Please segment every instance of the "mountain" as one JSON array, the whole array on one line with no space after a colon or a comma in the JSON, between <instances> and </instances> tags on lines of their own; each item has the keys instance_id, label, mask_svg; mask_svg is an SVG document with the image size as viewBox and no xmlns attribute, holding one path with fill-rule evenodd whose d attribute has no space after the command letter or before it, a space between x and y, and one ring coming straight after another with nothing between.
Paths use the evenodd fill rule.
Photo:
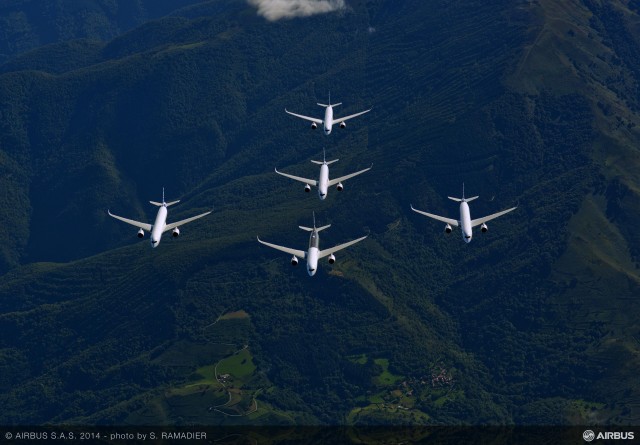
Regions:
<instances>
[{"instance_id":1,"label":"mountain","mask_svg":"<svg viewBox=\"0 0 640 445\"><path fill-rule=\"evenodd\" d=\"M9 0L0 4L0 62L8 60L15 56L45 45L82 39L101 41L109 40L147 21L168 15L174 11L199 2L199 0L120 0L112 1L104 0L70 1L54 0L43 2L31 0Z\"/></svg>"},{"instance_id":2,"label":"mountain","mask_svg":"<svg viewBox=\"0 0 640 445\"><path fill-rule=\"evenodd\" d=\"M219 0L201 3L145 23L106 41L69 40L38 48L0 64L0 149L3 171L0 298L0 423L169 424L633 424L638 418L636 382L639 244L632 225L638 214L637 145L639 49L634 2L486 2L352 1L338 12L269 23L243 2ZM322 234L322 245L337 244L368 233L368 239L342 253L333 267L324 262L315 278L289 266L287 257L257 244L256 237L302 249L308 238L295 226L310 224L314 210L319 223L333 226ZM468 246L456 236L445 237L439 224L410 212L409 205L454 217L457 208L445 196L459 196L464 182L467 195L481 195L470 207L476 216L518 205L518 210L494 222ZM181 203L169 209L170 222L213 208L214 213L185 227L178 240L165 240L157 250L135 240L135 230L106 216L106 208L126 217L149 221L162 189ZM322 202L272 172L274 167L311 175L325 147L335 176L372 164L374 168ZM373 106L373 111L326 136L284 113L284 108L319 116L330 91L338 116Z\"/></svg>"}]
</instances>

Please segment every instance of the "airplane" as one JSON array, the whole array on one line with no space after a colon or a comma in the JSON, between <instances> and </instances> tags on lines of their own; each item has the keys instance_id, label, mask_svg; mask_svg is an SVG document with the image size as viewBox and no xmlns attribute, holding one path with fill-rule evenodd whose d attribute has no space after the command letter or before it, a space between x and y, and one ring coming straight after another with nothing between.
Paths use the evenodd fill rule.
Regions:
<instances>
[{"instance_id":1,"label":"airplane","mask_svg":"<svg viewBox=\"0 0 640 445\"><path fill-rule=\"evenodd\" d=\"M327 225L320 227L316 227L314 213L314 223L313 228L303 226L299 226L300 229L310 232L309 247L307 251L297 250L262 241L258 236L257 239L260 243L273 248L293 255L291 262L292 266L298 265L298 257L307 260L307 271L310 276L314 276L318 267L318 260L328 256L328 260L329 264L334 264L336 259L334 253L361 241L368 237L365 236L331 248L323 250L319 250L319 232L330 227L332 225Z\"/></svg>"},{"instance_id":2,"label":"airplane","mask_svg":"<svg viewBox=\"0 0 640 445\"><path fill-rule=\"evenodd\" d=\"M121 217L112 213L108 209L108 214L112 217L139 228L137 235L139 239L144 237L144 230L151 233L150 239L152 248L158 247L163 233L172 230L172 237L178 237L180 234L179 226L183 225L195 220L203 217L211 213L211 211L170 224L166 224L167 214L167 207L179 202L179 200L169 202L165 202L164 191L163 187L162 202L148 201L152 204L160 207L153 225Z\"/></svg>"},{"instance_id":3,"label":"airplane","mask_svg":"<svg viewBox=\"0 0 640 445\"><path fill-rule=\"evenodd\" d=\"M311 128L315 130L318 125L322 124L324 132L327 136L331 133L333 124L340 124L340 128L345 129L347 120L362 115L372 110L370 109L340 118L336 119L333 118L333 108L342 104L342 103L331 104L329 93L329 104L316 103L318 105L325 108L324 120L290 112L285 107L285 112L289 114L312 122Z\"/></svg>"},{"instance_id":4,"label":"airplane","mask_svg":"<svg viewBox=\"0 0 640 445\"><path fill-rule=\"evenodd\" d=\"M329 187L337 184L336 189L341 192L344 188L342 182L353 177L370 170L372 166L354 173L340 177L335 179L329 180L329 165L338 161L338 159L326 161L323 149L323 161L310 161L313 163L321 166L318 180L308 179L281 172L275 169L275 172L281 175L300 182L305 183L305 192L310 192L312 186L318 186L318 195L321 200L324 200L327 196Z\"/></svg>"},{"instance_id":5,"label":"airplane","mask_svg":"<svg viewBox=\"0 0 640 445\"><path fill-rule=\"evenodd\" d=\"M464 183L463 186L462 198L456 198L448 196L448 198L454 201L460 202L460 219L458 220L447 218L415 209L411 204L411 209L418 213L426 216L446 223L445 232L448 234L452 232L452 226L460 226L462 231L463 240L467 243L471 242L472 238L472 228L481 225L481 231L484 233L488 231L487 222L514 210L518 207L514 207L485 217L471 220L469 207L467 203L478 198L480 196L476 196L469 198L464 198Z\"/></svg>"}]
</instances>

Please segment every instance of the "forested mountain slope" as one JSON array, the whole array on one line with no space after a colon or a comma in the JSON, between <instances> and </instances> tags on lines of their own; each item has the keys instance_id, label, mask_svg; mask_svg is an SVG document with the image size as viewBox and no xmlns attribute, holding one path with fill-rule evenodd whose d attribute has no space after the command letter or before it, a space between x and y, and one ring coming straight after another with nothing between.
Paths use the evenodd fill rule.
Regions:
<instances>
[{"instance_id":1,"label":"forested mountain slope","mask_svg":"<svg viewBox=\"0 0 640 445\"><path fill-rule=\"evenodd\" d=\"M636 12L623 2L428 2L352 1L339 12L291 20L267 22L242 1L208 1L103 42L69 41L32 51L0 66L0 179L6 198L0 205L2 268L0 283L0 373L2 423L80 422L87 423L499 423L553 424L638 421L637 383L633 377L637 356L638 235L631 228L638 215L637 86L640 67ZM308 236L295 226L310 225L313 210L319 223L333 226L322 234L322 245L334 245L368 233L369 239L339 254L336 265L322 264L314 279L288 265L288 257L259 245L254 237L303 249ZM170 221L214 208L214 214L186 226L178 240L165 240L157 250L135 240L135 230L108 217L105 209L138 220L150 220L162 188L181 204L170 208ZM491 223L488 234L477 233L472 244L442 233L442 225L410 212L409 205L455 218L457 207L445 196L460 196L464 182L466 196L481 195L470 207L477 217L516 205L518 210ZM308 160L321 159L323 146L332 160L332 176L374 166L323 202L272 171L274 167L305 177L318 171ZM373 110L326 137L283 110L319 116L330 92L338 117L373 105ZM219 366L234 379L234 392L214 378Z\"/></svg>"}]
</instances>

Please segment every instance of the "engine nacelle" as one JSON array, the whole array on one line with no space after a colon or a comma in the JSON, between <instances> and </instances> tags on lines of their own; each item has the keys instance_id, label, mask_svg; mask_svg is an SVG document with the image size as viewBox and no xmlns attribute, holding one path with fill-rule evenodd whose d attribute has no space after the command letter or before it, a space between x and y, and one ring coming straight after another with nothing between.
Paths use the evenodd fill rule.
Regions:
<instances>
[{"instance_id":1,"label":"engine nacelle","mask_svg":"<svg viewBox=\"0 0 640 445\"><path fill-rule=\"evenodd\" d=\"M344 187L342 183L338 183L336 187L337 191L343 191Z\"/></svg>"},{"instance_id":2,"label":"engine nacelle","mask_svg":"<svg viewBox=\"0 0 640 445\"><path fill-rule=\"evenodd\" d=\"M137 236L138 238L142 238L144 237L144 233L143 229L139 229L138 234L137 232Z\"/></svg>"},{"instance_id":3,"label":"engine nacelle","mask_svg":"<svg viewBox=\"0 0 640 445\"><path fill-rule=\"evenodd\" d=\"M308 183L306 186L305 184L305 189L304 189L307 193L311 191L311 187Z\"/></svg>"},{"instance_id":4,"label":"engine nacelle","mask_svg":"<svg viewBox=\"0 0 640 445\"><path fill-rule=\"evenodd\" d=\"M335 256L332 253L328 258L329 265L330 264L334 264L336 260Z\"/></svg>"},{"instance_id":5,"label":"engine nacelle","mask_svg":"<svg viewBox=\"0 0 640 445\"><path fill-rule=\"evenodd\" d=\"M488 228L486 224L484 223L481 225L481 229L482 233L486 233L488 230Z\"/></svg>"},{"instance_id":6,"label":"engine nacelle","mask_svg":"<svg viewBox=\"0 0 640 445\"><path fill-rule=\"evenodd\" d=\"M174 237L178 237L180 235L180 231L179 228L174 228L172 232L172 236Z\"/></svg>"},{"instance_id":7,"label":"engine nacelle","mask_svg":"<svg viewBox=\"0 0 640 445\"><path fill-rule=\"evenodd\" d=\"M314 121L311 125L311 129L315 130L316 128L317 130L317 125Z\"/></svg>"},{"instance_id":8,"label":"engine nacelle","mask_svg":"<svg viewBox=\"0 0 640 445\"><path fill-rule=\"evenodd\" d=\"M298 262L298 258L294 255L293 257L292 255L291 261L291 265L293 266L297 266L299 261Z\"/></svg>"},{"instance_id":9,"label":"engine nacelle","mask_svg":"<svg viewBox=\"0 0 640 445\"><path fill-rule=\"evenodd\" d=\"M346 128L346 124L344 121L340 123L340 128L342 129Z\"/></svg>"},{"instance_id":10,"label":"engine nacelle","mask_svg":"<svg viewBox=\"0 0 640 445\"><path fill-rule=\"evenodd\" d=\"M452 232L452 228L450 224L446 224L445 228L444 230L446 234L450 234Z\"/></svg>"}]
</instances>

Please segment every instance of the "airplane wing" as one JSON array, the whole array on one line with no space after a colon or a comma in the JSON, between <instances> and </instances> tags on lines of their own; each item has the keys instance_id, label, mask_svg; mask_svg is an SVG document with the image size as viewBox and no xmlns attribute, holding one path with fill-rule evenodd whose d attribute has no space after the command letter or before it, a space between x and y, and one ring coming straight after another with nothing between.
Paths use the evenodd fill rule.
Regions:
<instances>
[{"instance_id":1,"label":"airplane wing","mask_svg":"<svg viewBox=\"0 0 640 445\"><path fill-rule=\"evenodd\" d=\"M336 252L352 245L367 238L367 236L362 237L343 244L333 247L328 249L322 250L318 253L318 258L320 259L332 254Z\"/></svg>"},{"instance_id":2,"label":"airplane wing","mask_svg":"<svg viewBox=\"0 0 640 445\"><path fill-rule=\"evenodd\" d=\"M258 236L257 239L260 243L278 250L294 255L303 259L306 258L306 252L299 250L289 248L270 243L260 240Z\"/></svg>"},{"instance_id":3,"label":"airplane wing","mask_svg":"<svg viewBox=\"0 0 640 445\"><path fill-rule=\"evenodd\" d=\"M289 111L285 109L285 112L291 115L304 119L309 121L314 122L317 124L322 124L323 122L323 120L321 119L310 117L294 113L290 112Z\"/></svg>"},{"instance_id":4,"label":"airplane wing","mask_svg":"<svg viewBox=\"0 0 640 445\"><path fill-rule=\"evenodd\" d=\"M113 217L136 227L140 228L149 232L152 230L152 225L121 217L110 213L108 209L108 214Z\"/></svg>"},{"instance_id":5,"label":"airplane wing","mask_svg":"<svg viewBox=\"0 0 640 445\"><path fill-rule=\"evenodd\" d=\"M371 167L364 169L360 171L331 180L328 182L328 186L330 187L338 183L346 180L365 172L371 169L372 167L371 165Z\"/></svg>"},{"instance_id":6,"label":"airplane wing","mask_svg":"<svg viewBox=\"0 0 640 445\"><path fill-rule=\"evenodd\" d=\"M314 186L317 186L317 181L312 179L308 179L280 172L276 169L275 168L275 172L281 175L300 182Z\"/></svg>"},{"instance_id":7,"label":"airplane wing","mask_svg":"<svg viewBox=\"0 0 640 445\"><path fill-rule=\"evenodd\" d=\"M498 217L503 215L516 209L518 207L515 207L508 209L488 216L472 220L471 223L471 227L474 227L487 222Z\"/></svg>"},{"instance_id":8,"label":"airplane wing","mask_svg":"<svg viewBox=\"0 0 640 445\"><path fill-rule=\"evenodd\" d=\"M203 217L213 212L209 211L202 214L182 220L174 223L168 224L164 227L163 233L173 229L180 226L184 225L190 222Z\"/></svg>"},{"instance_id":9,"label":"airplane wing","mask_svg":"<svg viewBox=\"0 0 640 445\"><path fill-rule=\"evenodd\" d=\"M338 124L352 118L359 116L368 112L372 110L370 109L364 111L347 116L335 119L334 118L332 122L335 124Z\"/></svg>"},{"instance_id":10,"label":"airplane wing","mask_svg":"<svg viewBox=\"0 0 640 445\"><path fill-rule=\"evenodd\" d=\"M418 213L437 220L444 222L453 226L459 226L459 224L457 220L452 219L421 211L420 211L416 209L411 206L412 210Z\"/></svg>"}]
</instances>

